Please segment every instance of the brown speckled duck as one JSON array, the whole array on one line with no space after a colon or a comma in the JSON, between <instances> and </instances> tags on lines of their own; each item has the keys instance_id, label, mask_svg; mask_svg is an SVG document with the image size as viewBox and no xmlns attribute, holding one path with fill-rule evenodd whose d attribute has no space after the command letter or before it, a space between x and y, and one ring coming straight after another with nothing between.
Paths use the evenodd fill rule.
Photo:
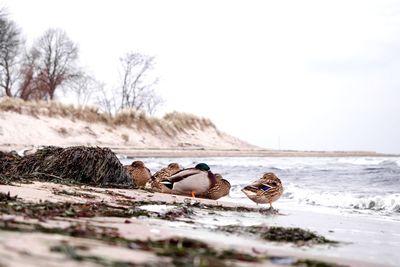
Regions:
<instances>
[{"instance_id":1,"label":"brown speckled duck","mask_svg":"<svg viewBox=\"0 0 400 267\"><path fill-rule=\"evenodd\" d=\"M144 187L151 177L151 173L149 169L146 167L142 161L133 161L131 165L125 167L132 178L133 182L139 187Z\"/></svg>"},{"instance_id":2,"label":"brown speckled duck","mask_svg":"<svg viewBox=\"0 0 400 267\"><path fill-rule=\"evenodd\" d=\"M146 182L145 188L150 190L154 192L167 193L173 193L172 190L167 187L163 184L162 185L161 181L167 179L173 175L174 174L178 172L182 169L178 163L170 163L167 167L163 168L155 173L147 183Z\"/></svg>"},{"instance_id":3,"label":"brown speckled duck","mask_svg":"<svg viewBox=\"0 0 400 267\"><path fill-rule=\"evenodd\" d=\"M206 194L202 195L199 195L199 197L201 197L216 200L229 194L231 186L231 184L225 179L223 179L223 178L220 174L216 173L215 175L216 181L214 185L208 190Z\"/></svg>"},{"instance_id":4,"label":"brown speckled duck","mask_svg":"<svg viewBox=\"0 0 400 267\"><path fill-rule=\"evenodd\" d=\"M283 192L283 188L281 180L273 173L267 171L262 177L251 184L243 188L242 190L246 195L251 200L258 204L264 204L269 203L272 210L272 202L273 202L280 198Z\"/></svg>"},{"instance_id":5,"label":"brown speckled duck","mask_svg":"<svg viewBox=\"0 0 400 267\"><path fill-rule=\"evenodd\" d=\"M155 173L152 177L158 181L161 181L167 179L173 175L174 174L182 170L182 169L178 163L170 163L167 167L163 168Z\"/></svg>"}]
</instances>

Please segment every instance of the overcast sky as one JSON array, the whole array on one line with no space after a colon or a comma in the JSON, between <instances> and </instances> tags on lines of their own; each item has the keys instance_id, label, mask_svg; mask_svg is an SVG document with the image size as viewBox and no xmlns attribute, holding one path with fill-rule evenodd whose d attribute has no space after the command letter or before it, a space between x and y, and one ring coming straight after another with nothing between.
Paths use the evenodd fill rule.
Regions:
<instances>
[{"instance_id":1,"label":"overcast sky","mask_svg":"<svg viewBox=\"0 0 400 267\"><path fill-rule=\"evenodd\" d=\"M111 1L51 0L0 0L0 7L6 7L11 17L22 29L27 40L31 42L50 27L63 28L74 42L79 43L81 64L98 79L111 85L117 83L119 58L129 50L155 56L156 60L155 74L161 78L156 90L166 101L160 113L176 110L210 118L221 130L257 145L268 148L315 150L371 150L381 152L400 153L400 1L377 0L315 1L232 1L189 1L115 0Z\"/></svg>"}]
</instances>

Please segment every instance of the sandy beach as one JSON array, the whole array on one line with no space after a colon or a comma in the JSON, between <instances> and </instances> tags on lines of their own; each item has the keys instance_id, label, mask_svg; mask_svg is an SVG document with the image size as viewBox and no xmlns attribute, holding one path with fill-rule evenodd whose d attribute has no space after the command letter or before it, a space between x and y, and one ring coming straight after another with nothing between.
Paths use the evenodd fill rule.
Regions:
<instances>
[{"instance_id":1,"label":"sandy beach","mask_svg":"<svg viewBox=\"0 0 400 267\"><path fill-rule=\"evenodd\" d=\"M179 196L151 193L141 190L95 188L86 186L61 185L52 183L36 182L29 184L0 185L2 195L0 249L1 266L118 266L158 266L218 266L280 266L285 265L308 266L389 266L355 257L342 248L350 245L344 233L335 233L336 225L332 223L332 215L282 209L276 212L267 211L253 205L238 205L230 202L196 199ZM257 234L249 234L238 229L230 231L223 230L223 226L230 228L234 225L244 227L257 224L268 226L305 227L311 221L318 221L319 225L311 224L311 229L319 229L318 233L329 239L340 243L296 242L277 242L265 240ZM210 247L210 255L192 259L189 252L175 255L171 252L164 255L155 248L144 248L143 242L170 240L166 243L171 244L175 238L195 240ZM32 206L29 211L17 207L28 204ZM197 247L195 243L183 248L189 251ZM211 261L203 265L195 264L197 260ZM9 213L5 212L5 202L10 204ZM92 214L87 206L97 207ZM238 213L242 214L243 220L237 221ZM67 208L62 203L70 203ZM314 265L325 261L324 265ZM358 223L352 220L346 223ZM340 225L343 220L335 222ZM353 254L359 252L351 250Z\"/></svg>"}]
</instances>

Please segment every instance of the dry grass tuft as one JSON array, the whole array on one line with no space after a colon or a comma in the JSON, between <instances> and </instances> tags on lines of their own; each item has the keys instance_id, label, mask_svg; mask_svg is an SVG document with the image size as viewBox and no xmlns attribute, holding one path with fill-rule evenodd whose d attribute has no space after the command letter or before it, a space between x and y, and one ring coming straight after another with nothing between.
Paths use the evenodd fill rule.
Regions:
<instances>
[{"instance_id":1,"label":"dry grass tuft","mask_svg":"<svg viewBox=\"0 0 400 267\"><path fill-rule=\"evenodd\" d=\"M113 119L113 123L116 125L134 125L139 126L139 128L150 125L149 124L149 119L144 112L131 109L127 110L124 110L116 114Z\"/></svg>"},{"instance_id":2,"label":"dry grass tuft","mask_svg":"<svg viewBox=\"0 0 400 267\"><path fill-rule=\"evenodd\" d=\"M60 103L55 101L24 101L18 98L0 97L0 111L7 111L30 115L35 117L42 116L68 118L72 120L80 120L92 123L96 123L100 122L108 125L112 127L117 126L125 126L139 129L145 131L150 131L155 133L162 132L169 136L173 136L181 132L187 132L187 130L211 128L217 128L209 119L201 118L191 114L178 112L175 111L167 114L162 118L153 117L147 116L144 112L131 109L122 111L112 117L102 112L97 107L77 107ZM68 134L63 128L59 130L59 134Z\"/></svg>"},{"instance_id":3,"label":"dry grass tuft","mask_svg":"<svg viewBox=\"0 0 400 267\"><path fill-rule=\"evenodd\" d=\"M57 131L59 134L64 136L68 134L68 132L66 128L64 127L60 127Z\"/></svg>"},{"instance_id":4,"label":"dry grass tuft","mask_svg":"<svg viewBox=\"0 0 400 267\"><path fill-rule=\"evenodd\" d=\"M121 136L125 143L126 141L126 144L129 140L129 136L126 134L122 134Z\"/></svg>"},{"instance_id":5,"label":"dry grass tuft","mask_svg":"<svg viewBox=\"0 0 400 267\"><path fill-rule=\"evenodd\" d=\"M15 112L20 114L24 114L31 115L35 117L41 116L56 117L65 117L82 120L93 123L94 122L99 122L108 123L112 120L108 115L101 113L98 108L94 107L77 107L70 105L63 104L59 102L53 101L23 101L22 99L16 98L2 97L0 100L0 111L8 111Z\"/></svg>"},{"instance_id":6,"label":"dry grass tuft","mask_svg":"<svg viewBox=\"0 0 400 267\"><path fill-rule=\"evenodd\" d=\"M175 112L168 113L164 115L163 119L173 125L173 127L177 129L179 131L184 131L187 129L196 129L212 128L216 128L216 127L209 119L203 118L198 117L192 114L173 111Z\"/></svg>"},{"instance_id":7,"label":"dry grass tuft","mask_svg":"<svg viewBox=\"0 0 400 267\"><path fill-rule=\"evenodd\" d=\"M145 114L144 112L131 109L127 110L124 110L120 112L113 117L112 123L115 125L122 125L130 127L139 129L144 131L157 132L157 129L161 128L160 125L160 119L154 117L150 117Z\"/></svg>"}]
</instances>

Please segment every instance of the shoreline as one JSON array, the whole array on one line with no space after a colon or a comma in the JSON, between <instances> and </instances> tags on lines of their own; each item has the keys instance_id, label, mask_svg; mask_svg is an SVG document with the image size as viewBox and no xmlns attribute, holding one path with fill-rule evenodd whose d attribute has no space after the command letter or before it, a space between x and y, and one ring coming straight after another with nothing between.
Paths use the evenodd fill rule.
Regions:
<instances>
[{"instance_id":1,"label":"shoreline","mask_svg":"<svg viewBox=\"0 0 400 267\"><path fill-rule=\"evenodd\" d=\"M142 157L169 157L173 158L196 157L399 157L400 154L389 154L370 151L312 151L290 150L256 149L219 149L198 147L178 148L175 147L171 148L140 148L129 146L116 146L111 144L99 145L88 144L84 146L90 146L109 147L115 154L129 158ZM9 152L13 150L18 151L26 149L32 149L33 145L22 145L0 144L0 151ZM68 145L60 145L61 147L76 146L75 145ZM75 144L79 146L84 144Z\"/></svg>"},{"instance_id":2,"label":"shoreline","mask_svg":"<svg viewBox=\"0 0 400 267\"><path fill-rule=\"evenodd\" d=\"M366 151L309 151L287 150L257 149L210 149L206 148L188 149L184 148L160 149L149 148L151 149L141 149L118 147L110 147L116 154L128 156L128 158L139 157L172 157L176 158L183 157L398 157L400 155L379 153Z\"/></svg>"}]
</instances>

